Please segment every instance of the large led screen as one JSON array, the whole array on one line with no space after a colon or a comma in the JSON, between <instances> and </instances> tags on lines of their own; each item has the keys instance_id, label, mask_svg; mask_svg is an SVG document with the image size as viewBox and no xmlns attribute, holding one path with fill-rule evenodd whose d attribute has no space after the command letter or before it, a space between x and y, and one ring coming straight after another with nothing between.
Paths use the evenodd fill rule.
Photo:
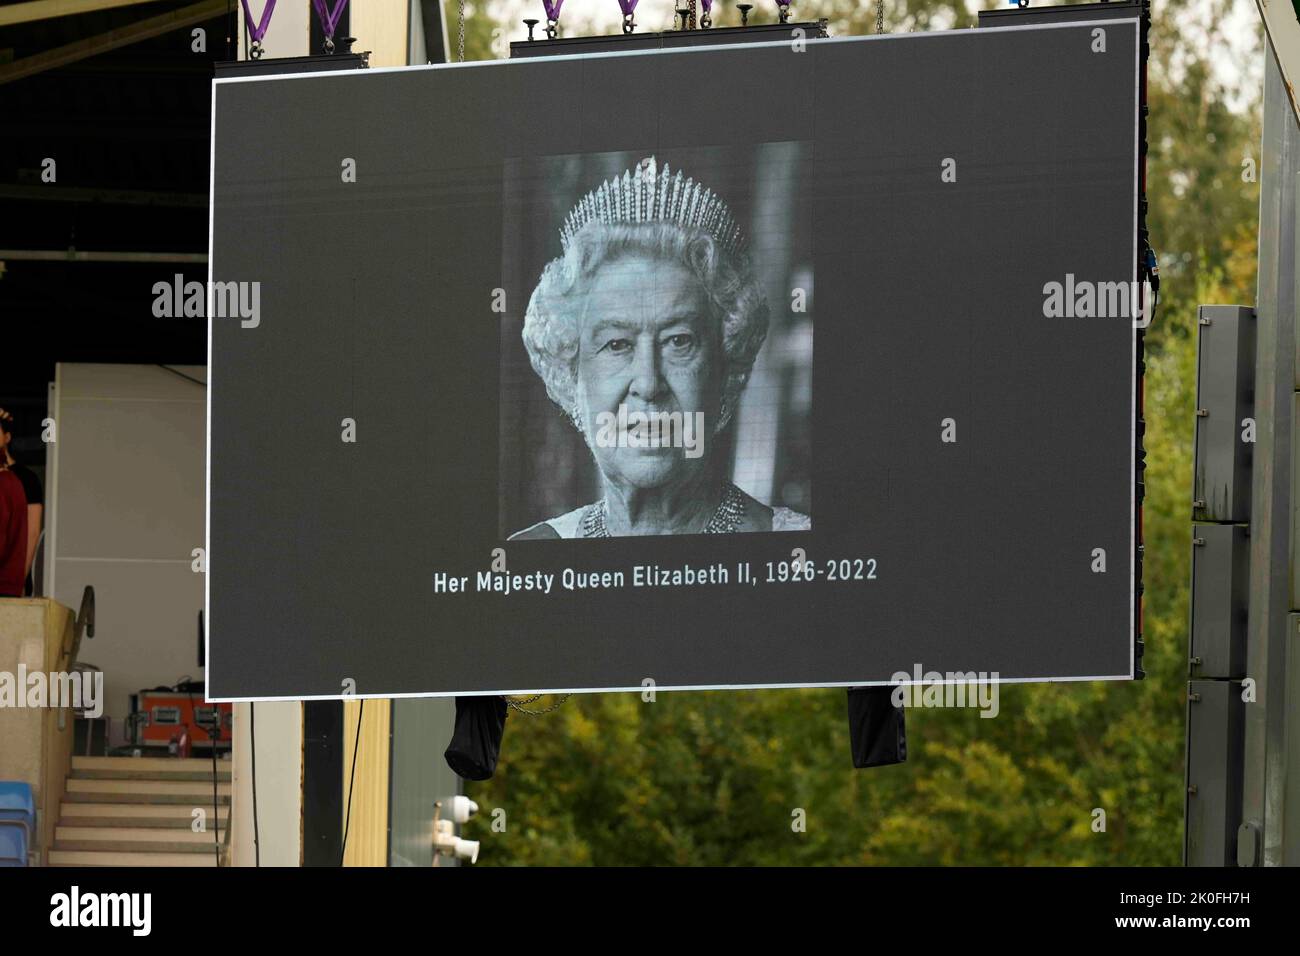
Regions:
<instances>
[{"instance_id":1,"label":"large led screen","mask_svg":"<svg viewBox=\"0 0 1300 956\"><path fill-rule=\"evenodd\" d=\"M870 684L921 671L1028 680L1132 677L1135 614L1137 22L1112 22L823 40L216 81L214 91L208 567L208 693L213 699Z\"/></svg>"}]
</instances>

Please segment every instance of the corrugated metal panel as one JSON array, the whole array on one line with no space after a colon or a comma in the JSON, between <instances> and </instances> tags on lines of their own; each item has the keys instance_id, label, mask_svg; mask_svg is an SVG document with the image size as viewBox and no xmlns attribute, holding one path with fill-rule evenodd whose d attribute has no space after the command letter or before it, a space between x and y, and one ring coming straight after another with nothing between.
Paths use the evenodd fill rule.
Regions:
<instances>
[{"instance_id":1,"label":"corrugated metal panel","mask_svg":"<svg viewBox=\"0 0 1300 956\"><path fill-rule=\"evenodd\" d=\"M1282 861L1282 799L1287 772L1282 750L1286 705L1284 688L1286 643L1291 601L1290 576L1281 572L1291 559L1293 402L1296 383L1296 190L1300 159L1300 133L1284 81L1271 54L1265 67L1265 99L1261 158L1258 291L1256 304L1258 365L1256 379L1257 447L1253 465L1251 537L1250 614L1247 631L1247 674L1255 683L1256 702L1246 706L1242 820L1254 835L1245 842L1258 850L1240 862L1276 865Z\"/></svg>"}]
</instances>

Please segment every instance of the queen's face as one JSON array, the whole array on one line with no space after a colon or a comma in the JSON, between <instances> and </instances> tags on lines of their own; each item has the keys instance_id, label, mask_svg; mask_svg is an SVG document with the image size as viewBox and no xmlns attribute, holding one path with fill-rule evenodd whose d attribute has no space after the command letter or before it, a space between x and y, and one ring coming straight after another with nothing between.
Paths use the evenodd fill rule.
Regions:
<instances>
[{"instance_id":1,"label":"queen's face","mask_svg":"<svg viewBox=\"0 0 1300 956\"><path fill-rule=\"evenodd\" d=\"M606 479L626 487L646 489L688 479L707 464L720 405L722 354L719 332L706 295L697 278L683 265L646 255L626 255L600 265L592 277L580 319L577 394L587 440ZM620 447L596 440L596 425L603 412L618 416L620 404L630 413L681 413L695 423L697 412L703 412L702 454L691 458L682 447Z\"/></svg>"}]
</instances>

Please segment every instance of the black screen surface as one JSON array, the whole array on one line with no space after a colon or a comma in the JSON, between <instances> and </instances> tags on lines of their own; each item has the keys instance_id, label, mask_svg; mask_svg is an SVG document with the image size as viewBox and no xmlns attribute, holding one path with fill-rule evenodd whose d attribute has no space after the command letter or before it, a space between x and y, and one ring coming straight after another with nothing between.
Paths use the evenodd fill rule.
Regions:
<instances>
[{"instance_id":1,"label":"black screen surface","mask_svg":"<svg viewBox=\"0 0 1300 956\"><path fill-rule=\"evenodd\" d=\"M1135 277L1137 24L1126 21L532 60L217 82L214 94L212 281L257 284L256 313L211 318L207 691L212 699L568 690L866 684L904 672L979 672L1008 681L1132 676L1135 332L1115 286ZM701 422L697 432L653 453L596 445L594 414L618 404ZM605 183L616 207L581 202Z\"/></svg>"}]
</instances>

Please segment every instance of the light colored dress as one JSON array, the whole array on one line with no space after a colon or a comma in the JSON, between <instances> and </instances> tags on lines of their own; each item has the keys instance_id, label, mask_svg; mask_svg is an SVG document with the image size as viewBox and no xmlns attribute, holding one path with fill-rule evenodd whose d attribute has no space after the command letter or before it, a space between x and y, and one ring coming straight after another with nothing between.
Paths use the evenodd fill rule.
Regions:
<instances>
[{"instance_id":1,"label":"light colored dress","mask_svg":"<svg viewBox=\"0 0 1300 956\"><path fill-rule=\"evenodd\" d=\"M589 506L584 506L565 514L539 523L549 526L558 537L568 539L581 538L582 519ZM795 511L784 507L775 507L772 513L772 531L799 531L810 530L812 525L810 516Z\"/></svg>"},{"instance_id":2,"label":"light colored dress","mask_svg":"<svg viewBox=\"0 0 1300 956\"><path fill-rule=\"evenodd\" d=\"M798 531L811 530L812 525L810 516L795 511L784 507L777 507L773 509L772 526L772 531Z\"/></svg>"}]
</instances>

